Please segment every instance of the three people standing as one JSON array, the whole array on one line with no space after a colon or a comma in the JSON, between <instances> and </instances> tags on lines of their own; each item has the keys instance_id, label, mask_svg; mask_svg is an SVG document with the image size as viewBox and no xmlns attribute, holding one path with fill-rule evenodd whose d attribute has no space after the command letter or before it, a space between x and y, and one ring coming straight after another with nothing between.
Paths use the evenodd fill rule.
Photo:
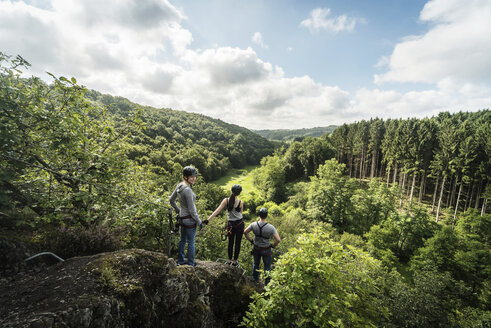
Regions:
<instances>
[{"instance_id":1,"label":"three people standing","mask_svg":"<svg viewBox=\"0 0 491 328\"><path fill-rule=\"evenodd\" d=\"M241 247L242 236L245 235L246 239L254 245L252 254L254 258L252 276L255 281L259 281L259 274L258 270L262 259L265 271L270 272L272 261L272 248L276 247L281 241L278 233L275 227L267 222L267 218L268 212L266 208L261 208L258 213L260 219L256 222L252 223L244 230L244 222L242 213L244 204L238 197L242 191L242 187L236 184L232 188L230 197L224 199L216 210L203 223L208 224L210 220L217 216L226 206L227 210L227 228L229 240L228 245L228 256L232 265L237 266ZM196 196L192 189L198 174L196 168L192 166L187 166L183 168L182 181L177 185L170 198L170 204L179 215L179 220L181 231L178 249L178 265L186 265L195 266L195 240L197 227L202 228L202 222L199 217L195 204L196 200ZM249 235L250 230L254 233L255 237L253 241ZM179 195L180 209L177 205L176 201ZM269 243L272 236L274 239L274 244ZM186 243L187 245L187 261L185 254ZM269 283L269 275L266 279L265 284Z\"/></svg>"}]
</instances>

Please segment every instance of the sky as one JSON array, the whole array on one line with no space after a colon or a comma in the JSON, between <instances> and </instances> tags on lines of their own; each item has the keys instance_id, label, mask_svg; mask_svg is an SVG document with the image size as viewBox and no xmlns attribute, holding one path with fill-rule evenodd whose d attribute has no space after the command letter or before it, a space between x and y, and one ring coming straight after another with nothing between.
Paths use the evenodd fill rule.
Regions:
<instances>
[{"instance_id":1,"label":"sky","mask_svg":"<svg viewBox=\"0 0 491 328\"><path fill-rule=\"evenodd\" d=\"M80 84L103 93L124 97L139 104L198 113L252 129L294 129L336 125L374 118L432 117L443 111L476 111L489 108L491 101L491 0L333 0L329 1L311 0L103 0L0 0L0 51L12 56L20 55L32 64L27 74L38 76L48 82L53 81L47 72L56 76L75 77Z\"/></svg>"}]
</instances>

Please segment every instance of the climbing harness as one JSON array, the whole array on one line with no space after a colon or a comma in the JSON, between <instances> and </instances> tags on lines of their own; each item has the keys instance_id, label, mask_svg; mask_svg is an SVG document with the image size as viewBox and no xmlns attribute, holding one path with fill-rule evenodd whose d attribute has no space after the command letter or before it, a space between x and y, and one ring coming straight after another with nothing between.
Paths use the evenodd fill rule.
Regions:
<instances>
[{"instance_id":1,"label":"climbing harness","mask_svg":"<svg viewBox=\"0 0 491 328\"><path fill-rule=\"evenodd\" d=\"M269 249L271 249L271 246L265 247L258 247L253 243L253 247L251 251L251 255L254 255L256 251L263 251ZM259 232L258 236L262 238L266 238L262 235L262 229L268 224L267 221L264 225L260 226L258 221L257 223L256 221L257 226L259 230Z\"/></svg>"}]
</instances>

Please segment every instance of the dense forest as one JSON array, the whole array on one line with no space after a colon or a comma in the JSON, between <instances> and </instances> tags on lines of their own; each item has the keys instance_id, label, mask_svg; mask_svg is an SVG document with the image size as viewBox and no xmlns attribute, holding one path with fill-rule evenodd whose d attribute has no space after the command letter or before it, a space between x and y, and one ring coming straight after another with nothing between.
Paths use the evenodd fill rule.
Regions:
<instances>
[{"instance_id":1,"label":"dense forest","mask_svg":"<svg viewBox=\"0 0 491 328\"><path fill-rule=\"evenodd\" d=\"M286 129L264 130L252 130L262 136L270 140L274 140L286 142L293 141L300 141L306 137L319 137L326 133L331 133L338 127L334 125L330 125L326 127L305 128L301 129Z\"/></svg>"},{"instance_id":2,"label":"dense forest","mask_svg":"<svg viewBox=\"0 0 491 328\"><path fill-rule=\"evenodd\" d=\"M260 162L260 166L251 172L254 188L243 196L245 221L255 220L258 207L269 208L269 222L277 228L283 241L274 250L274 265L271 282L262 293L256 293L242 322L246 327L489 327L491 323L491 256L490 252L491 218L487 204L489 196L491 115L489 110L467 113L442 113L435 117L423 119L375 119L344 125L319 137L307 136L287 144L273 143L246 129L196 114L141 106L124 99L87 90L74 79L52 77L54 83L46 84L36 77L24 78L20 74L30 66L24 59L0 54L0 169L0 236L19 240L41 250L49 250L64 257L135 247L168 253L175 252L176 243L168 225L168 196L180 178L182 166L193 164L201 173L194 187L199 215L206 218L228 193L209 181L221 176L229 169ZM202 260L214 260L225 255L225 245L221 240L223 221L213 220L197 237L197 257ZM250 246L245 241L238 261L249 275L251 270Z\"/></svg>"}]
</instances>

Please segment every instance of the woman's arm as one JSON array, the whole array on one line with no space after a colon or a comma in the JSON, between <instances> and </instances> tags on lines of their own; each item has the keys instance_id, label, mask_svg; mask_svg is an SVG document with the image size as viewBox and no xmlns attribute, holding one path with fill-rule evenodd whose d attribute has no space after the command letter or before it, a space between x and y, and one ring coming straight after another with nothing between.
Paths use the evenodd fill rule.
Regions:
<instances>
[{"instance_id":1,"label":"woman's arm","mask_svg":"<svg viewBox=\"0 0 491 328\"><path fill-rule=\"evenodd\" d=\"M227 198L225 198L221 203L217 209L209 216L207 220L209 221L220 213L225 207L227 203Z\"/></svg>"}]
</instances>

